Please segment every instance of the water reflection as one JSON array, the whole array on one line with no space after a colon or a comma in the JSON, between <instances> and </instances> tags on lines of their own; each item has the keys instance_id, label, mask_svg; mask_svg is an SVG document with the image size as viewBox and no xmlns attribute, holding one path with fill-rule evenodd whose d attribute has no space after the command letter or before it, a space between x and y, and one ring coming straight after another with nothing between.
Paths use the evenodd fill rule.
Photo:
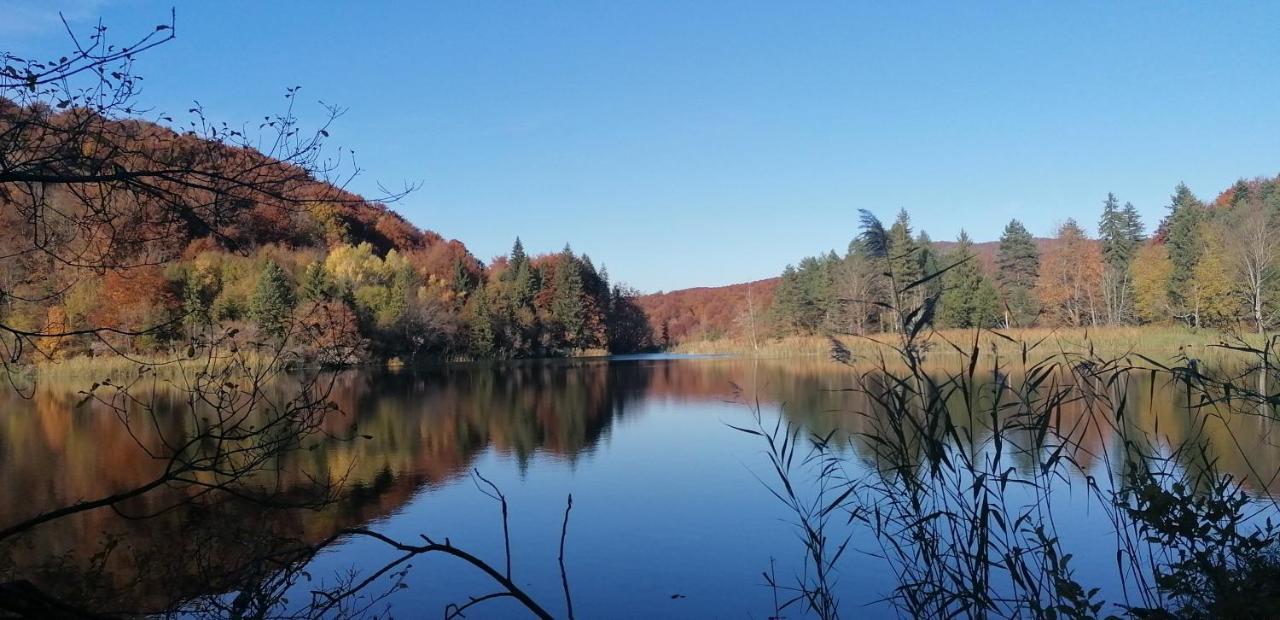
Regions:
<instances>
[{"instance_id":1,"label":"water reflection","mask_svg":"<svg viewBox=\"0 0 1280 620\"><path fill-rule=\"evenodd\" d=\"M345 481L337 501L321 509L275 508L237 499L170 509L175 491L162 487L113 509L91 511L41 526L0 547L0 582L23 579L64 600L86 608L126 613L167 610L200 595L238 591L306 558L295 554L301 543L314 544L343 529L397 513L420 492L466 475L481 454L503 455L526 471L541 455L573 463L608 461L610 434L628 432L627 420L659 405L680 409L687 416L705 415L705 405L751 394L816 435L834 434L865 463L877 461L876 446L863 435L875 425L875 394L850 392L850 369L824 361L757 362L726 359L631 359L534 362L498 365L464 365L394 372L346 372L336 376L333 397L341 412L325 422L332 434L280 464L272 482L287 493L306 494L316 476ZM82 382L42 381L31 399L0 395L0 527L74 502L136 487L154 478L164 463L149 457L138 445L156 445L158 435L183 433L198 417L187 414L181 396L158 384L152 395L163 405L154 426L136 425L131 436L113 412L90 403L77 407ZM1075 399L1054 407L1052 425L1075 445L1073 456L1085 470L1124 465L1117 457L1137 437L1165 451L1190 442L1202 448L1198 453L1257 492L1277 492L1280 451L1272 440L1273 415L1192 415L1188 393L1164 376L1135 372L1118 381L1090 386L1123 403L1124 415L1101 414ZM951 420L971 442L982 443L996 420ZM1008 378L990 370L976 373L976 394L996 394L995 386ZM718 424L698 440L714 452L732 433ZM691 471L689 485L720 485L712 475ZM1041 459L1026 453L1016 461L1029 472ZM689 426L673 425L666 433L691 433ZM1182 465L1193 469L1204 464L1190 459ZM580 497L593 490L574 489Z\"/></svg>"}]
</instances>

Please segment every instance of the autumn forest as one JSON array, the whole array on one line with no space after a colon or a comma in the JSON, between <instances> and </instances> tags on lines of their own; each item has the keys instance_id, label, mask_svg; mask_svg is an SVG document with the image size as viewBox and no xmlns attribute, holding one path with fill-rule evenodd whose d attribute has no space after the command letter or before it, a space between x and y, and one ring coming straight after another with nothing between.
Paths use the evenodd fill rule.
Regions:
<instances>
[{"instance_id":1,"label":"autumn forest","mask_svg":"<svg viewBox=\"0 0 1280 620\"><path fill-rule=\"evenodd\" d=\"M1170 199L1166 216L1149 235L1135 208L1107 193L1092 237L1077 219L1066 218L1050 238L1036 238L1017 219L1009 222L998 242L976 243L963 232L955 242L934 241L902 210L886 228L884 254L872 253L857 230L845 253L826 252L787 267L779 278L747 284L646 295L611 280L606 269L566 245L562 251L531 255L516 238L509 254L483 263L460 243L417 228L390 209L309 176L295 181L309 200L285 205L264 196L235 202L219 215L221 227L148 222L144 208L127 209L136 219L114 227L111 242L84 239L79 260L17 249L41 234L72 241L86 198L57 188L38 198L60 218L31 219L23 209L0 208L0 246L8 257L0 274L0 315L17 331L43 334L20 357L30 361L173 351L211 325L245 330L265 338L280 338L306 316L320 336L296 345L305 359L323 365L345 365L374 360L406 361L537 357L654 350L699 340L826 334L869 334L893 331L893 304L913 307L931 299L929 322L940 328L1086 327L1161 323L1264 331L1274 320L1280 298L1274 286L1280 237L1273 224L1280 211L1280 180L1241 181L1206 203L1179 184ZM104 124L135 153L180 148L229 151L232 147L143 121L99 119L84 111L61 112L40 104L25 105L0 104L0 125L25 128ZM85 257L108 244L120 270ZM289 166L259 155L268 174L288 175ZM891 291L917 281L912 300L894 300ZM862 228L883 226L873 214L863 211Z\"/></svg>"}]
</instances>

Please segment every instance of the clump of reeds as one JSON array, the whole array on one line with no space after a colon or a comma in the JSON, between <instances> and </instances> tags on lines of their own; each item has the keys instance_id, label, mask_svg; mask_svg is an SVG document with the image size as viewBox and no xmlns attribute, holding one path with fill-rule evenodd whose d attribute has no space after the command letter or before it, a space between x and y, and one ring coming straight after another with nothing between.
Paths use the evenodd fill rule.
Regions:
<instances>
[{"instance_id":1,"label":"clump of reeds","mask_svg":"<svg viewBox=\"0 0 1280 620\"><path fill-rule=\"evenodd\" d=\"M833 531L833 524L863 529L878 547L867 552L884 562L899 584L885 598L906 617L968 617L1093 618L1108 614L1136 617L1280 617L1280 588L1273 580L1280 571L1270 518L1277 508L1275 501L1250 495L1240 483L1219 471L1217 459L1205 449L1204 430L1211 417L1260 416L1272 421L1279 398L1265 387L1275 371L1280 339L1220 339L1203 347L1231 363L1210 364L1185 345L1171 355L1137 355L1132 347L1106 354L1088 338L1067 343L1048 334L1030 341L993 330L968 332L964 340L928 327L934 298L916 307L894 302L899 332L866 348L831 339L832 357L853 369L847 392L857 397L859 430L848 434L849 450L833 450L831 436L811 437L790 423L767 424L757 401L751 401L756 426L737 430L761 437L773 469L769 489L793 514L805 548L806 573L792 585L765 574L768 586L794 593L777 611L799 603L818 617L835 618L841 613L834 587L851 530ZM1057 525L1056 503L1076 485L1110 520L1116 543L1114 583L1081 583ZM1172 447L1138 429L1130 387L1139 375L1179 391L1189 422L1189 438ZM895 301L904 300L923 280L900 288ZM1252 477L1265 483L1280 472L1252 471ZM848 461L861 453L861 468Z\"/></svg>"}]
</instances>

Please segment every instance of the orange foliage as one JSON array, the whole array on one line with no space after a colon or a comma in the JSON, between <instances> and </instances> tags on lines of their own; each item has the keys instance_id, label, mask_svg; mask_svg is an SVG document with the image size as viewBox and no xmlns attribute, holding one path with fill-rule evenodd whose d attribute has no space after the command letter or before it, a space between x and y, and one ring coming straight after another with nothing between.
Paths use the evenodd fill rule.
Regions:
<instances>
[{"instance_id":1,"label":"orange foliage","mask_svg":"<svg viewBox=\"0 0 1280 620\"><path fill-rule=\"evenodd\" d=\"M743 318L747 316L749 306L753 305L757 314L761 314L771 303L780 278L771 278L754 282L718 287L700 287L640 296L636 301L647 315L654 332L655 340L661 340L665 334L669 344L720 337L743 335Z\"/></svg>"},{"instance_id":2,"label":"orange foliage","mask_svg":"<svg viewBox=\"0 0 1280 620\"><path fill-rule=\"evenodd\" d=\"M1081 326L1095 324L1104 310L1100 296L1100 286L1103 270L1101 249L1098 243L1085 237L1078 227L1072 223L1063 226L1057 239L1045 249L1041 258L1040 277L1037 288L1044 312L1043 320L1053 325Z\"/></svg>"},{"instance_id":3,"label":"orange foliage","mask_svg":"<svg viewBox=\"0 0 1280 620\"><path fill-rule=\"evenodd\" d=\"M92 318L94 326L117 329L138 330L154 327L164 312L174 311L180 305L170 283L158 266L144 266L122 271L111 271L106 274L97 306Z\"/></svg>"}]
</instances>

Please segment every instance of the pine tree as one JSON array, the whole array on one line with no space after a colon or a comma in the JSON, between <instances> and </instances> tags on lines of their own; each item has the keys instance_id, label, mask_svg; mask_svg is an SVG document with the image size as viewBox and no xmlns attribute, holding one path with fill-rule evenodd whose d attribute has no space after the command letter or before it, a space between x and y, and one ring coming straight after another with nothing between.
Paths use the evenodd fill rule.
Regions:
<instances>
[{"instance_id":1,"label":"pine tree","mask_svg":"<svg viewBox=\"0 0 1280 620\"><path fill-rule=\"evenodd\" d=\"M488 301L488 295L483 289L476 292L474 304L468 325L469 331L469 345L473 355L482 359L491 357L495 354L497 346L497 336L494 327L494 319Z\"/></svg>"},{"instance_id":2,"label":"pine tree","mask_svg":"<svg viewBox=\"0 0 1280 620\"><path fill-rule=\"evenodd\" d=\"M915 240L918 255L919 273L921 278L926 278L941 271L943 262L928 233L921 229ZM926 298L939 298L943 292L943 283L941 278L934 278L923 285L922 295Z\"/></svg>"},{"instance_id":3,"label":"pine tree","mask_svg":"<svg viewBox=\"0 0 1280 620\"><path fill-rule=\"evenodd\" d=\"M1005 320L1012 326L1029 326L1035 319L1039 311L1039 306L1032 292L1039 278L1040 256L1033 237L1016 218L1007 224L1001 237L997 258L997 282L1009 315Z\"/></svg>"},{"instance_id":4,"label":"pine tree","mask_svg":"<svg viewBox=\"0 0 1280 620\"><path fill-rule=\"evenodd\" d=\"M256 322L264 333L271 337L278 338L284 335L286 321L294 306L295 300L291 284L286 273L274 260L269 260L263 269L251 301L249 310L250 318Z\"/></svg>"},{"instance_id":5,"label":"pine tree","mask_svg":"<svg viewBox=\"0 0 1280 620\"><path fill-rule=\"evenodd\" d=\"M900 210L894 223L888 231L888 253L893 274L899 290L922 278L921 259L918 245L912 234L909 214L904 210Z\"/></svg>"},{"instance_id":6,"label":"pine tree","mask_svg":"<svg viewBox=\"0 0 1280 620\"><path fill-rule=\"evenodd\" d=\"M961 231L957 245L946 257L946 262L952 266L942 277L944 288L941 299L940 320L944 326L956 328L989 327L995 320L995 290L982 273L972 249L972 242L966 232Z\"/></svg>"},{"instance_id":7,"label":"pine tree","mask_svg":"<svg viewBox=\"0 0 1280 620\"><path fill-rule=\"evenodd\" d=\"M470 274L466 271L465 266L460 258L454 258L450 283L450 290L456 307L461 308L465 299L471 288L471 279Z\"/></svg>"},{"instance_id":8,"label":"pine tree","mask_svg":"<svg viewBox=\"0 0 1280 620\"><path fill-rule=\"evenodd\" d=\"M500 279L506 283L508 295L507 301L508 309L513 312L525 307L530 304L536 291L537 285L531 264L524 250L521 240L517 236L509 257L507 269L502 275Z\"/></svg>"},{"instance_id":9,"label":"pine tree","mask_svg":"<svg viewBox=\"0 0 1280 620\"><path fill-rule=\"evenodd\" d=\"M1114 194L1108 193L1098 227L1098 237L1101 242L1104 262L1109 266L1114 267L1126 266L1131 257L1133 248L1127 235L1127 230L1119 204Z\"/></svg>"},{"instance_id":10,"label":"pine tree","mask_svg":"<svg viewBox=\"0 0 1280 620\"><path fill-rule=\"evenodd\" d=\"M1118 324L1132 319L1133 292L1130 267L1143 238L1141 220L1132 204L1126 203L1124 209L1120 208L1114 194L1108 193L1098 227L1104 265L1102 280L1102 290L1107 322L1111 324Z\"/></svg>"},{"instance_id":11,"label":"pine tree","mask_svg":"<svg viewBox=\"0 0 1280 620\"><path fill-rule=\"evenodd\" d=\"M1134 254L1138 250L1135 248L1147 239L1143 223L1141 217L1132 203L1126 202L1122 210L1122 217L1125 227L1126 236L1135 243Z\"/></svg>"},{"instance_id":12,"label":"pine tree","mask_svg":"<svg viewBox=\"0 0 1280 620\"><path fill-rule=\"evenodd\" d=\"M184 322L192 328L197 329L207 326L211 323L210 305L211 301L210 296L199 275L194 269L188 274L183 291L183 300Z\"/></svg>"},{"instance_id":13,"label":"pine tree","mask_svg":"<svg viewBox=\"0 0 1280 620\"><path fill-rule=\"evenodd\" d=\"M550 307L552 318L560 327L562 344L569 349L577 348L581 342L585 319L583 310L582 299L584 289L581 267L570 247L566 245L560 255L555 267L551 303Z\"/></svg>"},{"instance_id":14,"label":"pine tree","mask_svg":"<svg viewBox=\"0 0 1280 620\"><path fill-rule=\"evenodd\" d=\"M773 301L769 313L770 319L776 329L783 333L795 333L803 330L801 317L804 313L805 297L800 274L794 266L788 264L784 269L774 295Z\"/></svg>"},{"instance_id":15,"label":"pine tree","mask_svg":"<svg viewBox=\"0 0 1280 620\"><path fill-rule=\"evenodd\" d=\"M323 261L314 261L306 267L301 288L302 297L307 300L315 302L320 302L330 299L333 295L333 286L325 269Z\"/></svg>"},{"instance_id":16,"label":"pine tree","mask_svg":"<svg viewBox=\"0 0 1280 620\"><path fill-rule=\"evenodd\" d=\"M1200 257L1203 245L1201 240L1200 229L1206 217L1204 206L1191 192L1187 185L1179 183L1168 207L1170 212L1162 224L1164 240L1172 267L1169 282L1170 288L1168 292L1172 305L1181 308L1186 306L1190 296L1189 284L1193 277L1196 264Z\"/></svg>"}]
</instances>

